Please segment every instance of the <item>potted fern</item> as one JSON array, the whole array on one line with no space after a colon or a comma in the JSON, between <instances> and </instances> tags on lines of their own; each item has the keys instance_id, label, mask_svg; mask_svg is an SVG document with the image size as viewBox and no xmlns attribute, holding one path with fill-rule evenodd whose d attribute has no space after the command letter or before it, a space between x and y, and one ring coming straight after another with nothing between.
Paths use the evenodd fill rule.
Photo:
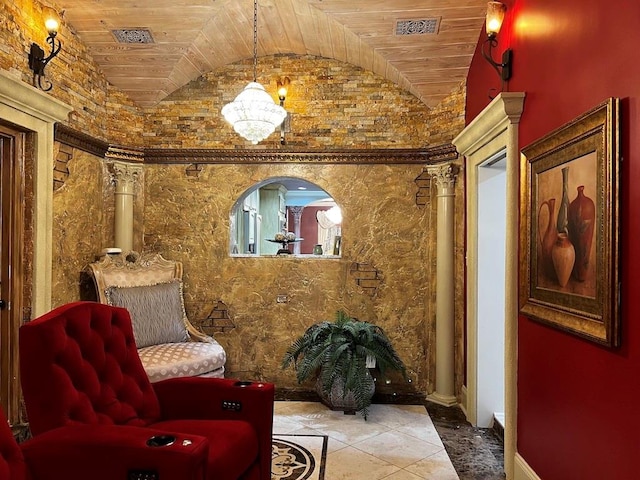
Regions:
<instances>
[{"instance_id":1,"label":"potted fern","mask_svg":"<svg viewBox=\"0 0 640 480\"><path fill-rule=\"evenodd\" d=\"M294 341L288 349L283 359L282 369L293 366L299 384L317 375L316 389L323 402L334 410L344 410L346 414L361 411L366 420L375 388L374 381L368 369L376 367L382 375L387 370L398 370L406 379L406 369L387 336L379 326L350 317L343 311L338 311L334 322L325 321L313 325L307 329L303 335Z\"/></svg>"}]
</instances>

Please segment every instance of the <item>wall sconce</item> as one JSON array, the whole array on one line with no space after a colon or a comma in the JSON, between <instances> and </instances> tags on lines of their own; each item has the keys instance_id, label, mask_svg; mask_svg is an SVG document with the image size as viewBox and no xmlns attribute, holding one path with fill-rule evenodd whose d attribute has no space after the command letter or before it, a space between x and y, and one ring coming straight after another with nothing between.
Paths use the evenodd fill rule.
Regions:
<instances>
[{"instance_id":1,"label":"wall sconce","mask_svg":"<svg viewBox=\"0 0 640 480\"><path fill-rule=\"evenodd\" d=\"M281 77L277 80L278 94L280 106L284 108L284 105L288 91L290 83L290 78L285 76L286 77ZM280 142L283 146L286 144L285 137L285 132L290 131L290 115L288 111L287 114L280 126Z\"/></svg>"},{"instance_id":2,"label":"wall sconce","mask_svg":"<svg viewBox=\"0 0 640 480\"><path fill-rule=\"evenodd\" d=\"M494 68L500 77L503 83L511 78L512 70L512 50L508 49L503 52L501 62L497 62L493 59L492 52L492 48L497 47L497 37L503 22L506 9L506 5L498 1L489 1L487 6L486 23L486 27L487 39L483 45L482 50L482 55Z\"/></svg>"},{"instance_id":3,"label":"wall sconce","mask_svg":"<svg viewBox=\"0 0 640 480\"><path fill-rule=\"evenodd\" d=\"M45 52L38 44L32 43L29 55L29 68L34 72L34 85L44 91L48 91L52 89L52 83L47 80L48 86L45 88L42 83L42 79L45 75L44 70L46 66L61 50L61 42L56 37L59 27L59 21L56 15L52 13L45 21L45 26L49 34L46 40L52 50L47 57L44 56Z\"/></svg>"}]
</instances>

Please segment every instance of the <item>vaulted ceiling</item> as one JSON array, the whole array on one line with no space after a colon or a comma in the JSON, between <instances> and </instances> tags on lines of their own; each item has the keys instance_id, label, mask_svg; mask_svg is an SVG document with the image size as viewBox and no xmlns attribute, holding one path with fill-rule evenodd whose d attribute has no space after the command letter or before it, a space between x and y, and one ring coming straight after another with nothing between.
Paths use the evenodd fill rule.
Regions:
<instances>
[{"instance_id":1,"label":"vaulted ceiling","mask_svg":"<svg viewBox=\"0 0 640 480\"><path fill-rule=\"evenodd\" d=\"M316 55L350 63L379 74L414 94L428 106L436 105L465 78L484 22L487 0L258 0L258 56L287 53ZM88 47L110 82L125 92L140 106L152 106L175 90L206 72L253 56L253 0L60 0L56 3L64 10L64 18ZM134 43L119 43L114 30L123 30L119 37ZM144 43L146 31L152 43Z\"/></svg>"}]
</instances>

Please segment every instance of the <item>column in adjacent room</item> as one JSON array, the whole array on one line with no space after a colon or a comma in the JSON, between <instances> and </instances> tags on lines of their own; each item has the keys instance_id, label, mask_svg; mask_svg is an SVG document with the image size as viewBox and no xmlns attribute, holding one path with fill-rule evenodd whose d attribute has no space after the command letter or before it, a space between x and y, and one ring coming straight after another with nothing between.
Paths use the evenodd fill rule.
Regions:
<instances>
[{"instance_id":1,"label":"column in adjacent room","mask_svg":"<svg viewBox=\"0 0 640 480\"><path fill-rule=\"evenodd\" d=\"M133 250L134 212L134 206L135 188L142 171L141 165L128 163L119 161L113 161L113 176L115 187L115 191L114 195L115 199L115 247L120 249L124 252Z\"/></svg>"},{"instance_id":2,"label":"column in adjacent room","mask_svg":"<svg viewBox=\"0 0 640 480\"><path fill-rule=\"evenodd\" d=\"M293 221L293 231L297 239L301 237L301 217L305 206L292 206L287 208L292 215ZM294 247L293 254L300 254L300 243L294 243Z\"/></svg>"},{"instance_id":3,"label":"column in adjacent room","mask_svg":"<svg viewBox=\"0 0 640 480\"><path fill-rule=\"evenodd\" d=\"M437 210L436 261L436 368L435 391L427 397L430 401L447 406L457 404L457 399L455 395L454 372L454 327L455 323L454 310L454 208L455 193L454 189L458 167L452 164L426 166L426 171L431 177L432 184L436 184Z\"/></svg>"}]
</instances>

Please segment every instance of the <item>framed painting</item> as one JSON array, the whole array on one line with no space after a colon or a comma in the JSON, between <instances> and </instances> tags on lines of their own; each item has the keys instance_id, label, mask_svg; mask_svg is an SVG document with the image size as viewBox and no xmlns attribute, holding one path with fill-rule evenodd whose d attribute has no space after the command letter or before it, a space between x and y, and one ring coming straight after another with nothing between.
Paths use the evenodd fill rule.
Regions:
<instances>
[{"instance_id":1,"label":"framed painting","mask_svg":"<svg viewBox=\"0 0 640 480\"><path fill-rule=\"evenodd\" d=\"M618 346L620 342L619 299L620 295L619 254L619 99L611 98L567 124L550 133L522 150L521 191L520 313L530 318L610 347Z\"/></svg>"}]
</instances>

